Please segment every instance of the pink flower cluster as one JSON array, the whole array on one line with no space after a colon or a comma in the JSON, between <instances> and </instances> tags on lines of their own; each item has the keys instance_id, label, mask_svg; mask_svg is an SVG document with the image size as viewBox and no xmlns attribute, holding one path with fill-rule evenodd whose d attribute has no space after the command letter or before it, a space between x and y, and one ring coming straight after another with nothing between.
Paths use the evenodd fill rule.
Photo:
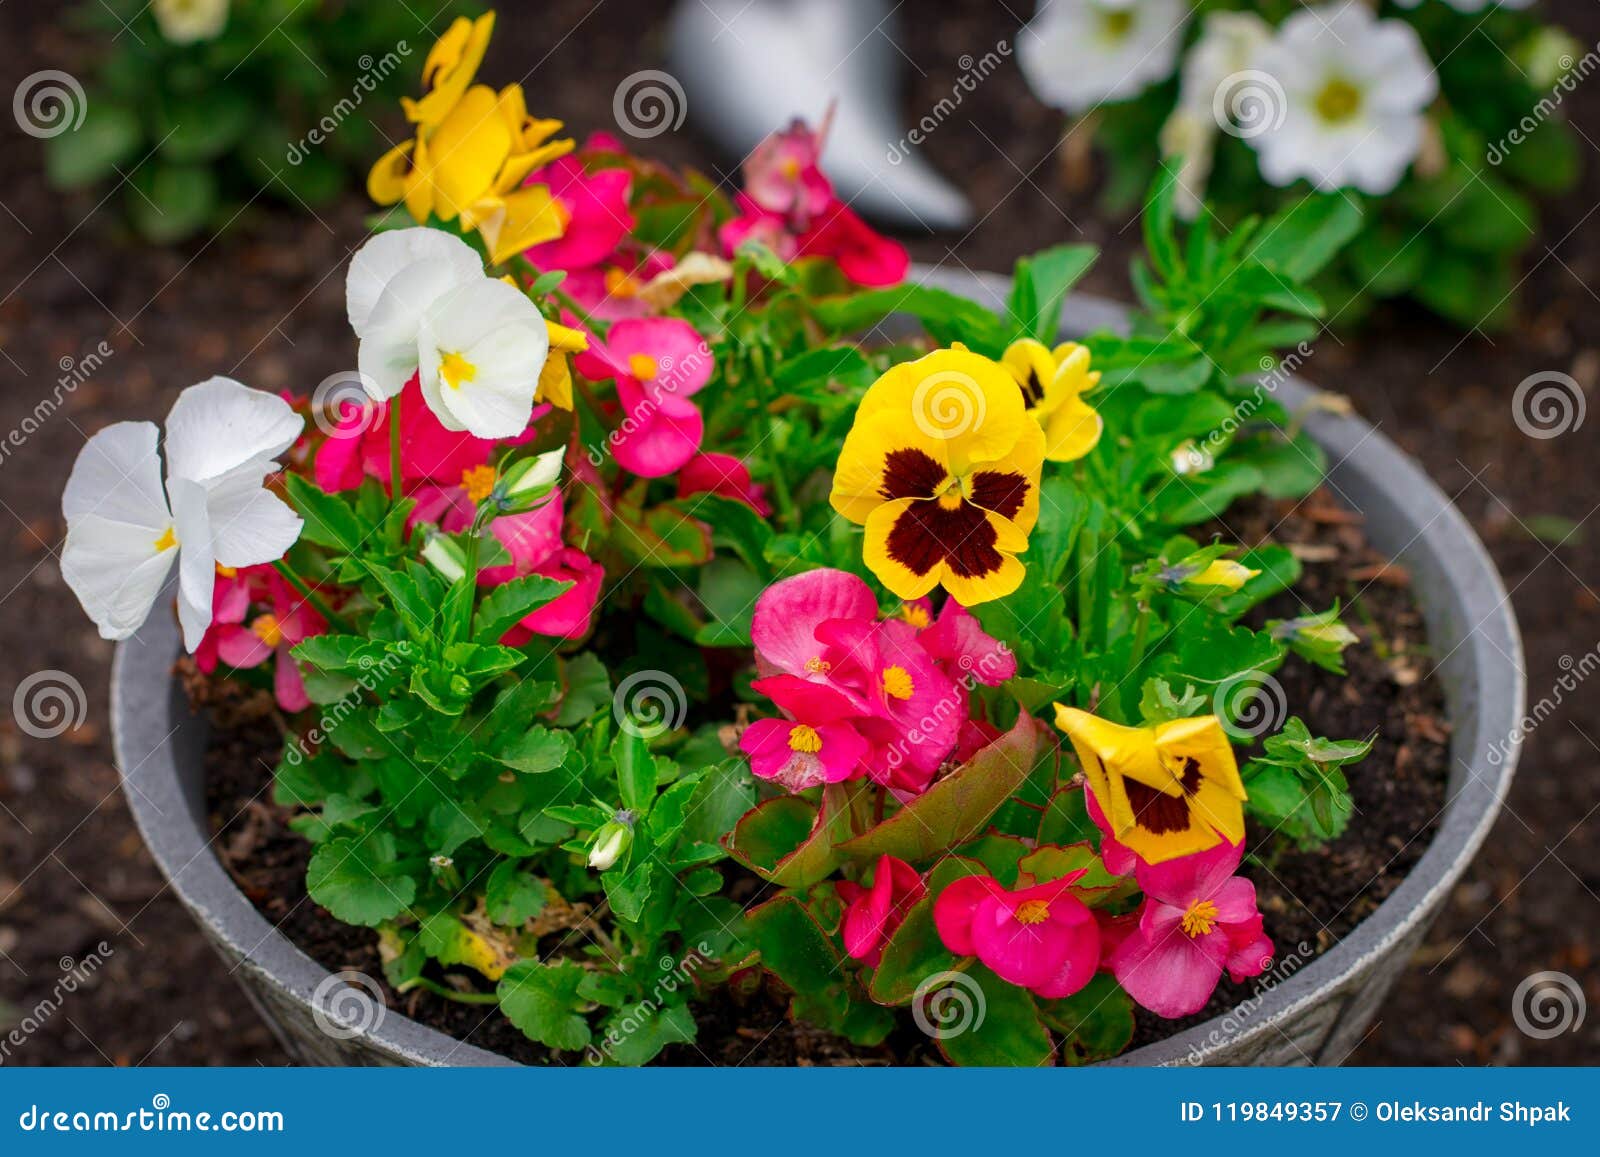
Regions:
<instances>
[{"instance_id":1,"label":"pink flower cluster","mask_svg":"<svg viewBox=\"0 0 1600 1157\"><path fill-rule=\"evenodd\" d=\"M864 581L847 572L821 568L773 584L757 601L751 626L759 677L751 687L770 698L784 717L757 721L745 730L740 742L755 775L796 791L864 776L905 800L924 792L947 759L963 759L995 738L994 728L970 718L970 689L975 682L994 687L1016 674L1015 655L983 631L971 614L951 599L935 619L925 602L907 604L902 616L880 621L876 597Z\"/></svg>"},{"instance_id":2,"label":"pink flower cluster","mask_svg":"<svg viewBox=\"0 0 1600 1157\"><path fill-rule=\"evenodd\" d=\"M237 669L253 669L273 658L274 694L279 705L286 713L302 711L310 704L297 663L290 654L291 647L306 638L327 632L327 624L269 563L240 569L220 568L214 582L212 620L195 654L196 665L209 675L220 662Z\"/></svg>"},{"instance_id":3,"label":"pink flower cluster","mask_svg":"<svg viewBox=\"0 0 1600 1157\"><path fill-rule=\"evenodd\" d=\"M739 215L722 225L718 237L730 257L745 240L758 240L786 261L811 256L832 258L846 277L858 285L873 287L892 285L903 280L909 268L909 255L903 246L875 232L839 197L819 165L828 124L815 131L798 119L786 129L771 135L751 153L744 166L745 188L735 199Z\"/></svg>"},{"instance_id":4,"label":"pink flower cluster","mask_svg":"<svg viewBox=\"0 0 1600 1157\"><path fill-rule=\"evenodd\" d=\"M535 635L577 639L588 632L604 578L603 568L578 549L564 544L564 506L559 492L532 511L496 517L488 527L511 556L510 564L485 568L478 576L479 585L496 586L521 576L537 574L575 584L555 600L528 615L505 635L507 645L518 645ZM415 376L400 394L402 486L417 503L407 526L415 536L433 527L453 533L465 530L473 518L474 500L469 491L483 473L492 475L491 456L497 446L514 445L532 438L533 424L521 438L497 443L446 429L427 406ZM375 420L371 411L351 408L316 452L313 469L317 484L330 493L356 488L368 476L388 481L391 405ZM535 421L548 411L542 408L534 410Z\"/></svg>"}]
</instances>

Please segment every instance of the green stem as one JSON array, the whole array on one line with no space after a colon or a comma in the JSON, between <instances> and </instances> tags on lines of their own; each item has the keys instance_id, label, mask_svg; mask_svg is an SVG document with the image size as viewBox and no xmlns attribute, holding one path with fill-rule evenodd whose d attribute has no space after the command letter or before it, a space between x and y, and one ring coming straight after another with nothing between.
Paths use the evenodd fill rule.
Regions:
<instances>
[{"instance_id":1,"label":"green stem","mask_svg":"<svg viewBox=\"0 0 1600 1157\"><path fill-rule=\"evenodd\" d=\"M336 627L341 633L350 633L351 627L342 617L332 610L323 598L299 576L285 558L274 563L275 568L330 626Z\"/></svg>"},{"instance_id":2,"label":"green stem","mask_svg":"<svg viewBox=\"0 0 1600 1157\"><path fill-rule=\"evenodd\" d=\"M461 992L425 977L417 977L414 984L442 998L465 1004L483 1005L496 1004L500 1001L497 993Z\"/></svg>"},{"instance_id":3,"label":"green stem","mask_svg":"<svg viewBox=\"0 0 1600 1157\"><path fill-rule=\"evenodd\" d=\"M771 408L772 400L770 395L764 351L757 345L750 348L752 363L752 376L758 401L765 419L766 437L763 442L763 452L774 487L774 494L781 524L792 528L797 525L795 508L787 477L775 452L773 443L776 436L776 420Z\"/></svg>"},{"instance_id":4,"label":"green stem","mask_svg":"<svg viewBox=\"0 0 1600 1157\"><path fill-rule=\"evenodd\" d=\"M397 394L391 399L389 416L390 424L390 495L392 503L398 503L402 487L402 455L401 416L402 394Z\"/></svg>"}]
</instances>

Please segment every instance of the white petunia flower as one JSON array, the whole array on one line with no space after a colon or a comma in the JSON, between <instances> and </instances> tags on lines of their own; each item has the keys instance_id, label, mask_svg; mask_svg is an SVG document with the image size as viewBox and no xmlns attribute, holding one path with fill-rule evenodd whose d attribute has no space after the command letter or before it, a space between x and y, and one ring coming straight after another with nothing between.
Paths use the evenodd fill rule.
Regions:
<instances>
[{"instance_id":1,"label":"white petunia flower","mask_svg":"<svg viewBox=\"0 0 1600 1157\"><path fill-rule=\"evenodd\" d=\"M229 13L229 0L154 0L150 6L162 35L170 44L183 45L214 39L224 31Z\"/></svg>"},{"instance_id":2,"label":"white petunia flower","mask_svg":"<svg viewBox=\"0 0 1600 1157\"><path fill-rule=\"evenodd\" d=\"M1349 0L1344 3L1298 11L1283 22L1273 40L1256 52L1254 67L1276 79L1287 97L1281 124L1249 139L1259 156L1261 174L1274 185L1286 186L1303 177L1325 192L1351 185L1372 196L1392 191L1422 147L1425 110L1439 92L1435 74L1415 30L1401 20L1379 20L1361 3Z\"/></svg>"},{"instance_id":3,"label":"white petunia flower","mask_svg":"<svg viewBox=\"0 0 1600 1157\"><path fill-rule=\"evenodd\" d=\"M1476 13L1492 5L1513 9L1524 9L1531 6L1534 0L1445 0L1451 6L1464 13ZM1400 7L1413 8L1420 6L1421 0L1395 0Z\"/></svg>"},{"instance_id":4,"label":"white petunia flower","mask_svg":"<svg viewBox=\"0 0 1600 1157\"><path fill-rule=\"evenodd\" d=\"M1039 0L1035 16L1021 32L1018 47L1019 64L1029 85L1040 99L1076 115L1099 103L1126 100L1170 76L1176 64L1189 12L1188 0Z\"/></svg>"},{"instance_id":5,"label":"white petunia flower","mask_svg":"<svg viewBox=\"0 0 1600 1157\"><path fill-rule=\"evenodd\" d=\"M359 340L358 366L364 388L377 402L397 395L418 367L418 337L423 316L434 302L455 287L485 280L480 254L457 237L436 229L418 227L380 233L371 239L353 256L345 285L348 319Z\"/></svg>"},{"instance_id":6,"label":"white petunia flower","mask_svg":"<svg viewBox=\"0 0 1600 1157\"><path fill-rule=\"evenodd\" d=\"M549 351L548 329L537 307L517 287L486 277L451 290L432 304L422 322L417 344L421 391L431 410L447 429L467 432L484 439L515 437L527 429L540 372Z\"/></svg>"},{"instance_id":7,"label":"white petunia flower","mask_svg":"<svg viewBox=\"0 0 1600 1157\"><path fill-rule=\"evenodd\" d=\"M187 649L195 651L211 621L216 566L244 567L278 560L299 537L303 521L262 484L278 468L275 459L297 439L304 422L283 399L219 376L183 390L166 422L167 481L163 489L157 427L151 422L118 422L93 435L79 454L63 494L62 507L68 530L61 558L61 574L105 639L119 640L132 636L148 616L176 559L179 565L179 616Z\"/></svg>"},{"instance_id":8,"label":"white petunia flower","mask_svg":"<svg viewBox=\"0 0 1600 1157\"><path fill-rule=\"evenodd\" d=\"M1240 136L1249 136L1277 115L1284 102L1282 90L1260 84L1264 77L1250 72L1249 65L1256 52L1272 38L1272 27L1254 13L1219 11L1206 16L1199 39L1188 52L1182 64L1178 103L1159 134L1163 156L1179 158L1174 209L1187 220L1197 216L1212 167L1218 129Z\"/></svg>"}]
</instances>

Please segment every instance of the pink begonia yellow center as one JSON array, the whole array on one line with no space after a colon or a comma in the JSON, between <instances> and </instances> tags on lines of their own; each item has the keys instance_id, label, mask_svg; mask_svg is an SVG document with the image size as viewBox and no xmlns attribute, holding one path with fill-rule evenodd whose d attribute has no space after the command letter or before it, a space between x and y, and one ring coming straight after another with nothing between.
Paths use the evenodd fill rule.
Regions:
<instances>
[{"instance_id":1,"label":"pink begonia yellow center","mask_svg":"<svg viewBox=\"0 0 1600 1157\"><path fill-rule=\"evenodd\" d=\"M796 724L789 733L788 744L791 750L802 753L814 754L820 750L822 745L821 738L814 728L805 724Z\"/></svg>"},{"instance_id":2,"label":"pink begonia yellow center","mask_svg":"<svg viewBox=\"0 0 1600 1157\"><path fill-rule=\"evenodd\" d=\"M1041 899L1029 899L1019 904L1014 911L1014 916L1017 922L1026 925L1036 925L1044 922L1049 917L1049 902Z\"/></svg>"},{"instance_id":3,"label":"pink begonia yellow center","mask_svg":"<svg viewBox=\"0 0 1600 1157\"><path fill-rule=\"evenodd\" d=\"M911 675L902 666L890 666L882 672L882 685L884 693L889 696L903 701L911 698L914 693L914 685Z\"/></svg>"},{"instance_id":4,"label":"pink begonia yellow center","mask_svg":"<svg viewBox=\"0 0 1600 1157\"><path fill-rule=\"evenodd\" d=\"M270 647L276 647L282 642L283 636L280 623L275 615L269 613L258 616L250 625L251 631L259 638Z\"/></svg>"},{"instance_id":5,"label":"pink begonia yellow center","mask_svg":"<svg viewBox=\"0 0 1600 1157\"><path fill-rule=\"evenodd\" d=\"M471 381L476 377L476 367L458 352L449 352L444 354L440 361L439 374L450 388L459 388L463 383Z\"/></svg>"},{"instance_id":6,"label":"pink begonia yellow center","mask_svg":"<svg viewBox=\"0 0 1600 1157\"><path fill-rule=\"evenodd\" d=\"M612 297L623 298L630 298L636 295L640 287L639 282L631 275L619 268L613 267L607 269L603 279L607 293Z\"/></svg>"},{"instance_id":7,"label":"pink begonia yellow center","mask_svg":"<svg viewBox=\"0 0 1600 1157\"><path fill-rule=\"evenodd\" d=\"M649 355L643 354L634 354L629 356L628 361L629 371L633 376L641 381L649 381L655 379L659 372L659 366L657 360Z\"/></svg>"},{"instance_id":8,"label":"pink begonia yellow center","mask_svg":"<svg viewBox=\"0 0 1600 1157\"><path fill-rule=\"evenodd\" d=\"M831 671L831 663L818 657L812 657L805 662L805 669L808 673L815 674L825 674Z\"/></svg>"},{"instance_id":9,"label":"pink begonia yellow center","mask_svg":"<svg viewBox=\"0 0 1600 1157\"><path fill-rule=\"evenodd\" d=\"M173 526L168 526L154 542L154 549L159 553L177 546L178 543Z\"/></svg>"},{"instance_id":10,"label":"pink begonia yellow center","mask_svg":"<svg viewBox=\"0 0 1600 1157\"><path fill-rule=\"evenodd\" d=\"M1181 925L1183 931L1192 938L1210 933L1216 924L1218 913L1216 905L1208 900L1195 900L1183 915Z\"/></svg>"},{"instance_id":11,"label":"pink begonia yellow center","mask_svg":"<svg viewBox=\"0 0 1600 1157\"><path fill-rule=\"evenodd\" d=\"M468 499L475 503L481 502L492 493L497 477L495 467L484 464L465 468L461 476L461 485Z\"/></svg>"},{"instance_id":12,"label":"pink begonia yellow center","mask_svg":"<svg viewBox=\"0 0 1600 1157\"><path fill-rule=\"evenodd\" d=\"M928 627L930 623L930 616L926 608L919 604L911 603L903 603L900 609L900 617L919 630Z\"/></svg>"}]
</instances>

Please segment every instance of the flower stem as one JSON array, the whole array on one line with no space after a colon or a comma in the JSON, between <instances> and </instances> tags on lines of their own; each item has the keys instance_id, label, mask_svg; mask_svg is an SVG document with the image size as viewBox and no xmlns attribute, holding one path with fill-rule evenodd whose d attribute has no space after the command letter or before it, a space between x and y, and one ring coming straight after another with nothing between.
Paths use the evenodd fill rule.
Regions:
<instances>
[{"instance_id":1,"label":"flower stem","mask_svg":"<svg viewBox=\"0 0 1600 1157\"><path fill-rule=\"evenodd\" d=\"M389 416L390 428L390 491L391 503L398 503L402 488L401 417L402 392L391 399Z\"/></svg>"},{"instance_id":2,"label":"flower stem","mask_svg":"<svg viewBox=\"0 0 1600 1157\"><path fill-rule=\"evenodd\" d=\"M425 977L416 977L415 984L438 996L458 1003L480 1005L496 1004L499 1000L497 993L463 992L459 991Z\"/></svg>"},{"instance_id":3,"label":"flower stem","mask_svg":"<svg viewBox=\"0 0 1600 1157\"><path fill-rule=\"evenodd\" d=\"M350 625L328 605L324 599L308 584L302 579L285 558L278 560L273 564L276 569L330 626L337 627L342 633L349 633L351 629Z\"/></svg>"},{"instance_id":4,"label":"flower stem","mask_svg":"<svg viewBox=\"0 0 1600 1157\"><path fill-rule=\"evenodd\" d=\"M780 522L792 528L796 525L795 508L787 477L772 444L777 432L776 419L772 412L765 354L760 346L753 346L750 350L752 374L757 400L765 419L766 435L762 443L763 452L773 484Z\"/></svg>"}]
</instances>

